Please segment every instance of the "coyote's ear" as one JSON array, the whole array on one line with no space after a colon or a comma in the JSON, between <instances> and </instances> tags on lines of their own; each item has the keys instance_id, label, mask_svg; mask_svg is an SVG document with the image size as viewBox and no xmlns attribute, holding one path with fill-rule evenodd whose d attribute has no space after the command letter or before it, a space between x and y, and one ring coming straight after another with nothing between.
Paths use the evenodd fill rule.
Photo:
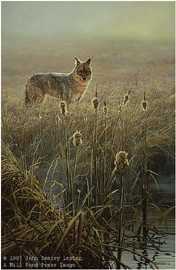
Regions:
<instances>
[{"instance_id":1,"label":"coyote's ear","mask_svg":"<svg viewBox=\"0 0 176 270\"><path fill-rule=\"evenodd\" d=\"M86 64L90 65L91 61L91 60L90 56L86 62Z\"/></svg>"},{"instance_id":2,"label":"coyote's ear","mask_svg":"<svg viewBox=\"0 0 176 270\"><path fill-rule=\"evenodd\" d=\"M77 57L74 57L76 65L79 65L81 62Z\"/></svg>"}]
</instances>

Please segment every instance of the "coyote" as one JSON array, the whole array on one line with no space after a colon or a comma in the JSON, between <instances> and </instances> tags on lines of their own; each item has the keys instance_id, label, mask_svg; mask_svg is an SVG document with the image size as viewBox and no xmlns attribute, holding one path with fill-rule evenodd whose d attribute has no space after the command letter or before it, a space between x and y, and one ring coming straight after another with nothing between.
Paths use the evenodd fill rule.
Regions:
<instances>
[{"instance_id":1,"label":"coyote","mask_svg":"<svg viewBox=\"0 0 176 270\"><path fill-rule=\"evenodd\" d=\"M75 66L73 70L69 73L37 73L30 77L26 84L25 95L25 104L30 105L43 102L45 96L48 95L65 100L68 104L73 101L78 100L78 101L82 98L85 93L91 79L92 74L91 65L90 67L91 60L90 58L84 62L75 57Z\"/></svg>"}]
</instances>

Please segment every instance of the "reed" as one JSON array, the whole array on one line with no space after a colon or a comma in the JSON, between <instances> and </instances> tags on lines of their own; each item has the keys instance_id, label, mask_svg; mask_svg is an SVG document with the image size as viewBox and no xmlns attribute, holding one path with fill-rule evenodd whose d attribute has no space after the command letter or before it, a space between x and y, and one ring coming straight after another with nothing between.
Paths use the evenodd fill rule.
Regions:
<instances>
[{"instance_id":1,"label":"reed","mask_svg":"<svg viewBox=\"0 0 176 270\"><path fill-rule=\"evenodd\" d=\"M121 267L122 248L120 247L123 247L124 231L123 226L124 228L124 174L128 166L129 166L128 155L129 154L124 151L121 151L116 154L116 155L114 163L115 165L115 172L117 180L119 178L120 183L119 187L120 191L119 198L119 218L118 231L117 242L119 246L118 250L117 251L117 268L120 269Z\"/></svg>"},{"instance_id":2,"label":"reed","mask_svg":"<svg viewBox=\"0 0 176 270\"><path fill-rule=\"evenodd\" d=\"M144 91L144 98L142 102L142 108L144 112L144 166L142 178L142 216L143 238L143 242L146 244L148 233L148 222L147 218L148 206L148 184L149 179L148 176L148 167L147 148L147 115L146 115L148 104L146 100L146 96Z\"/></svg>"},{"instance_id":3,"label":"reed","mask_svg":"<svg viewBox=\"0 0 176 270\"><path fill-rule=\"evenodd\" d=\"M97 205L99 202L99 180L98 176L97 163L98 143L97 139L98 117L98 111L99 103L97 89L97 85L96 87L95 96L92 100L92 103L94 111L94 123L93 138L92 149L93 167L93 178L92 176L94 189L93 200L95 205Z\"/></svg>"},{"instance_id":4,"label":"reed","mask_svg":"<svg viewBox=\"0 0 176 270\"><path fill-rule=\"evenodd\" d=\"M72 187L70 171L69 156L69 143L67 125L67 117L66 117L68 113L67 109L67 105L65 101L61 101L60 104L60 109L62 117L61 123L63 132L64 143L65 161L65 171L66 177L67 187L65 195L66 195L64 204L66 208L68 205L70 210L71 209L72 203Z\"/></svg>"}]
</instances>

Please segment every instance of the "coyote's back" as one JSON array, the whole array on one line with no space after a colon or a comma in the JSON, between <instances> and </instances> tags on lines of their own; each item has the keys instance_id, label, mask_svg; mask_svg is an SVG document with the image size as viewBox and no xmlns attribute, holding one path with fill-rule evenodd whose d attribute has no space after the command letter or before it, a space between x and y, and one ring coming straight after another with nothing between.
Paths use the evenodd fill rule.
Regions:
<instances>
[{"instance_id":1,"label":"coyote's back","mask_svg":"<svg viewBox=\"0 0 176 270\"><path fill-rule=\"evenodd\" d=\"M76 62L74 69L69 73L38 73L29 78L26 85L25 94L25 105L29 105L37 103L41 103L46 95L49 95L58 98L62 99L69 103L75 100L79 100L84 94L87 88L92 76L92 71L90 65L91 60L90 58L85 62L80 61L78 58L75 58Z\"/></svg>"}]
</instances>

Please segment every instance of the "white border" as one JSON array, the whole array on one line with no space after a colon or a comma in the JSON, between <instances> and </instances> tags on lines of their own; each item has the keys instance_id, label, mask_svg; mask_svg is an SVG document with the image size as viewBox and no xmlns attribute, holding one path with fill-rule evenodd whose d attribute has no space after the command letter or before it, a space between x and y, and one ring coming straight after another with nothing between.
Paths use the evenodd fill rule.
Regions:
<instances>
[{"instance_id":1,"label":"white border","mask_svg":"<svg viewBox=\"0 0 176 270\"><path fill-rule=\"evenodd\" d=\"M174 2L176 6L176 1L174 0L134 0L136 1L132 0L125 1L123 0L109 0L111 1L105 0L88 0L90 1L84 0L80 1L74 0L64 0L60 1L56 0L49 1L47 0L37 0L39 1L33 0L28 1L24 0L17 0L19 1L13 0L1 0L0 3L0 13L1 11L1 4L4 2ZM0 92L0 139L1 137L1 91ZM0 227L0 270L1 268L1 225ZM1 199L0 201L0 226L1 224ZM1 82L1 58L0 60L0 84ZM0 158L1 156L1 139L0 141ZM0 176L1 174L1 159L0 161ZM0 198L1 196L1 184L0 186ZM0 21L0 30L1 28L1 19ZM0 47L1 45L1 36L0 38ZM176 241L175 242L175 251L176 249ZM176 47L175 49L175 56L176 54ZM175 266L176 264L176 257L175 259ZM176 231L176 226L175 228L175 233ZM0 85L0 90L1 90L1 86ZM176 138L175 136L175 140L176 142ZM175 168L176 170L176 166L175 164ZM175 193L176 195L176 191L175 189ZM176 238L174 239L176 240ZM51 268L50 270L52 270Z\"/></svg>"}]
</instances>

